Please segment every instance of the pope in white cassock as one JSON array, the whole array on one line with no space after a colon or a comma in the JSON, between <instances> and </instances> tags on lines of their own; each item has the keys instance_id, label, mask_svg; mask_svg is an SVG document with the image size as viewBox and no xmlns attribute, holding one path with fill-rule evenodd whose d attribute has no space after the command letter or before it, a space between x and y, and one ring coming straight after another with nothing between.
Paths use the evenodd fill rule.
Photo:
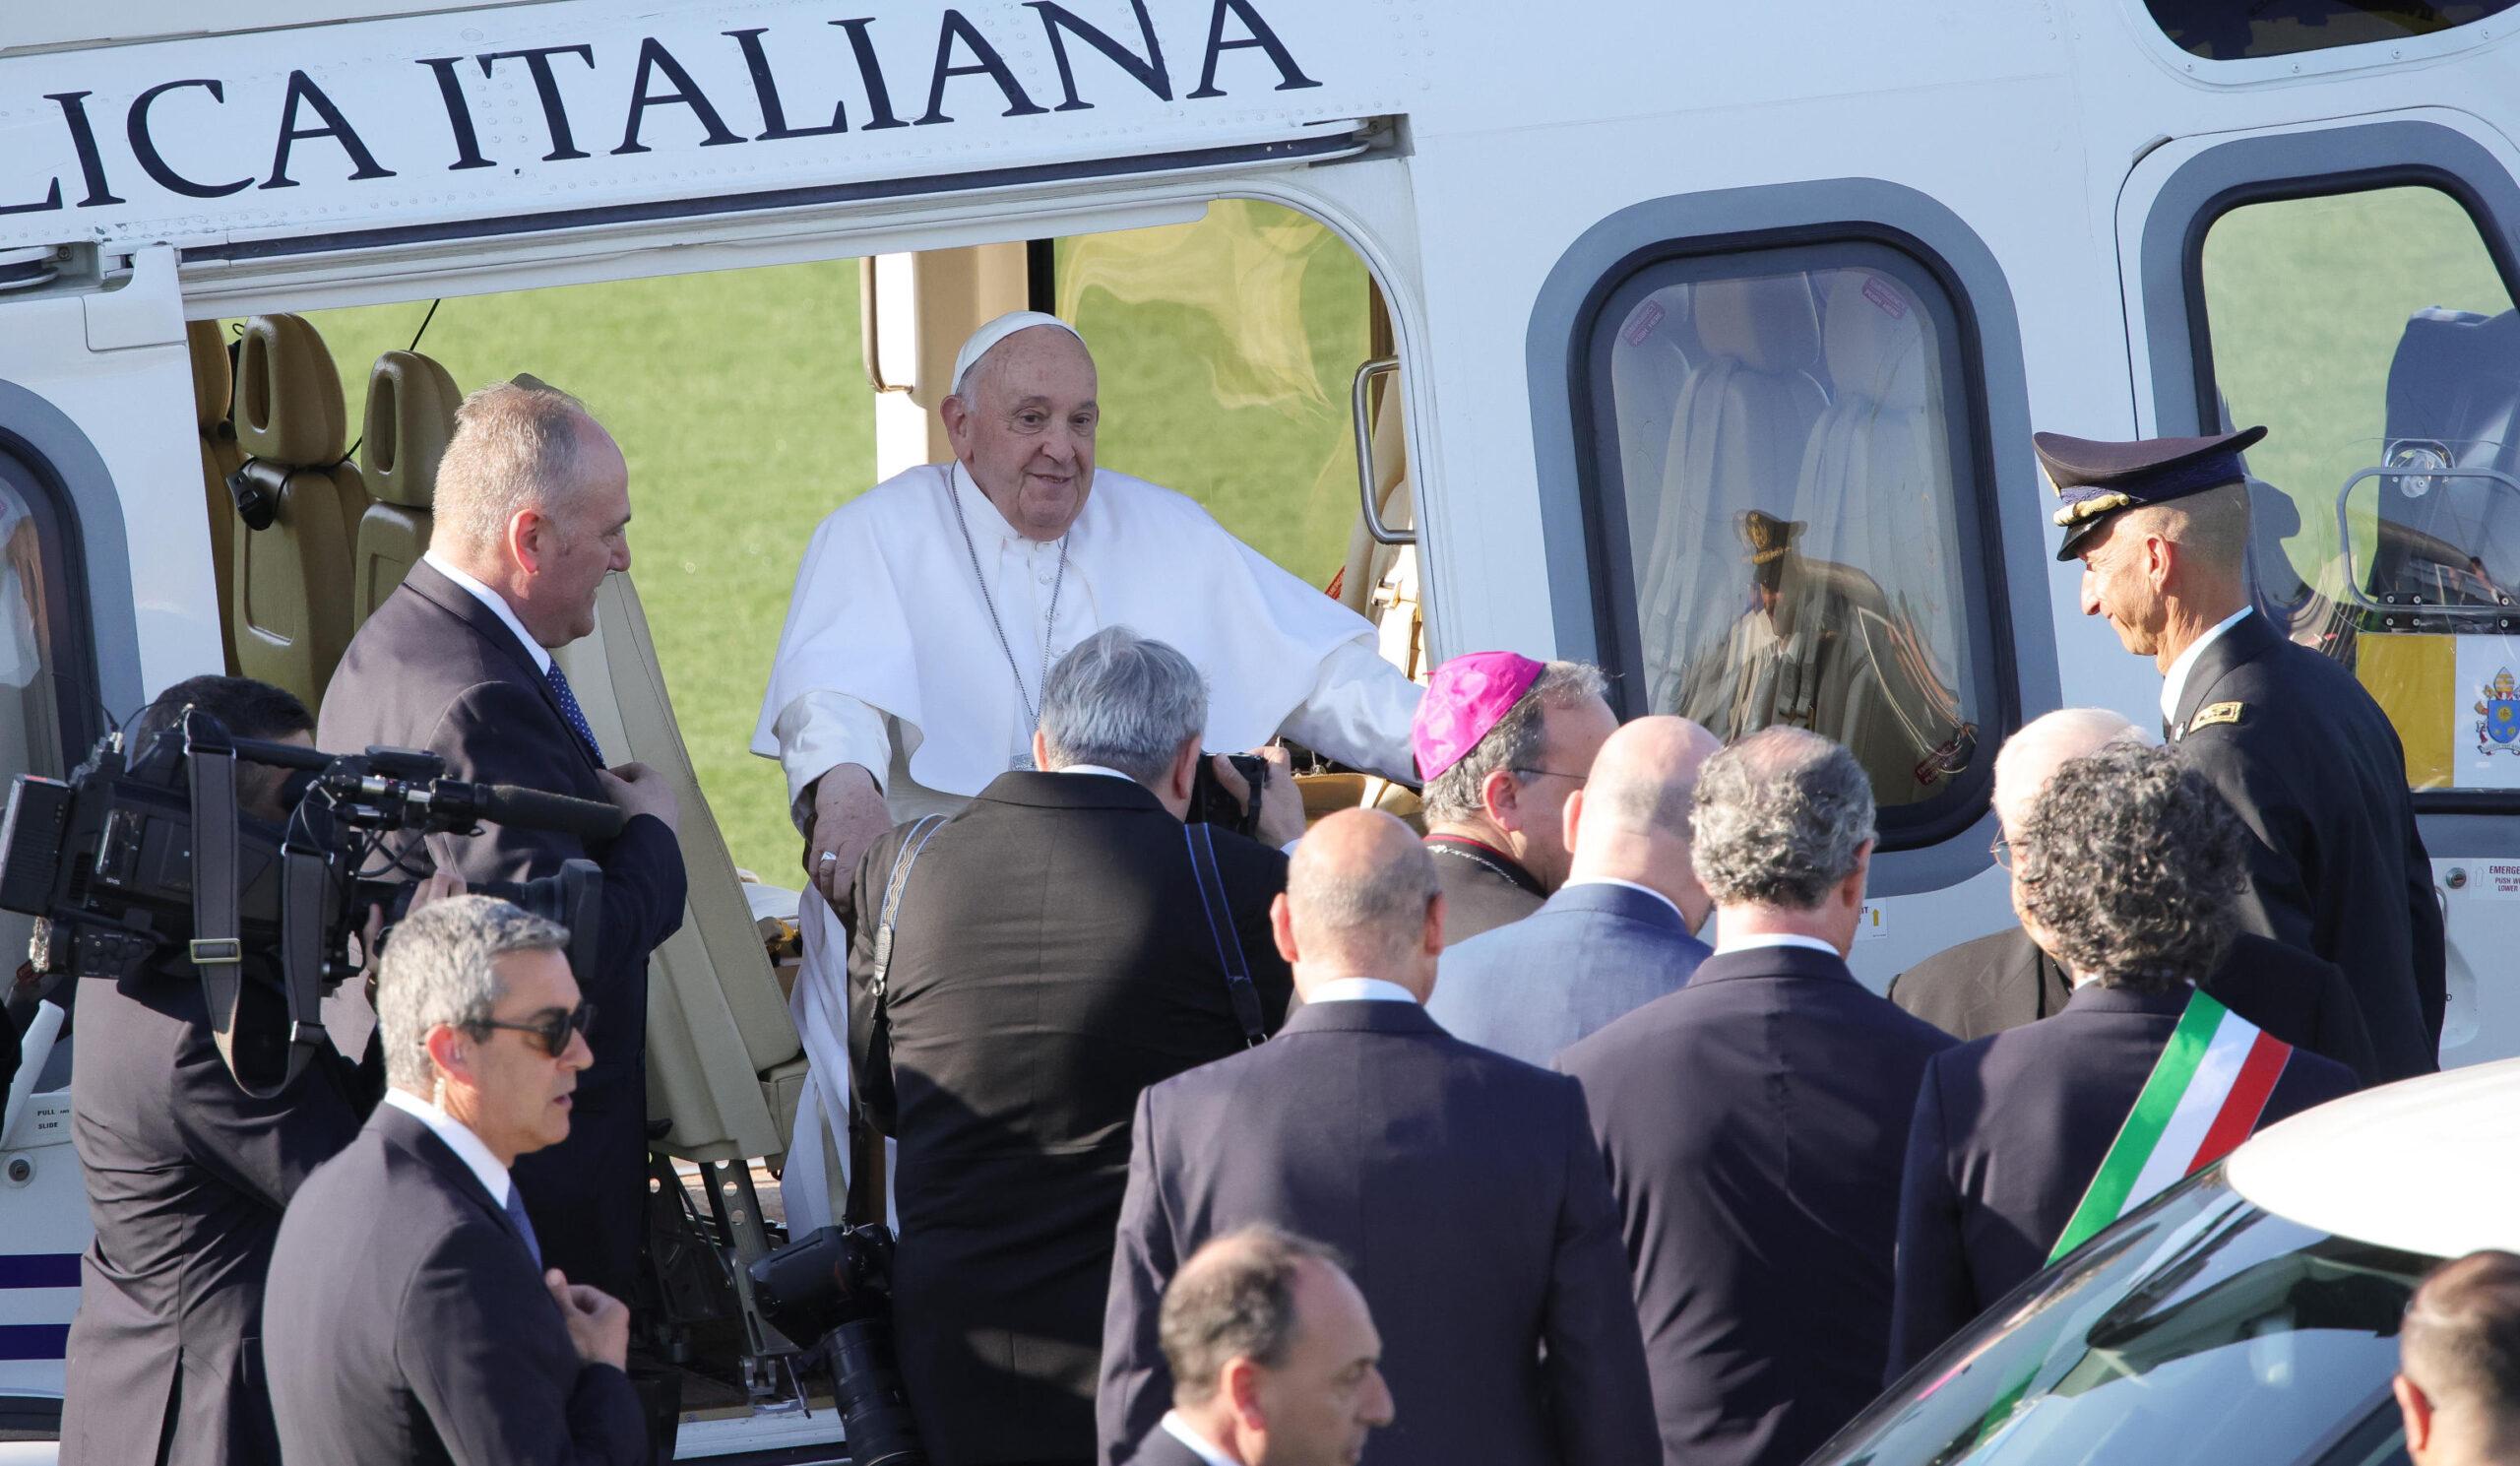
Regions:
<instances>
[{"instance_id":1,"label":"pope in white cassock","mask_svg":"<svg viewBox=\"0 0 2520 1466\"><path fill-rule=\"evenodd\" d=\"M841 901L864 850L897 822L959 808L1003 771L1027 767L1046 670L1079 640L1115 624L1180 649L1208 677L1208 749L1247 749L1281 733L1346 764L1415 782L1408 736L1420 690L1376 654L1372 625L1233 538L1189 497L1095 465L1097 370L1080 335L1052 315L1018 311L983 325L957 354L954 391L939 407L956 461L907 470L829 514L815 532L800 570L751 748L781 761L806 846L805 868L824 897ZM845 940L828 906L805 902L806 967L794 999L817 1077L797 1125L802 1142L818 1108L837 1123L846 1095ZM801 1161L821 1148L799 1143L790 1156Z\"/></svg>"}]
</instances>

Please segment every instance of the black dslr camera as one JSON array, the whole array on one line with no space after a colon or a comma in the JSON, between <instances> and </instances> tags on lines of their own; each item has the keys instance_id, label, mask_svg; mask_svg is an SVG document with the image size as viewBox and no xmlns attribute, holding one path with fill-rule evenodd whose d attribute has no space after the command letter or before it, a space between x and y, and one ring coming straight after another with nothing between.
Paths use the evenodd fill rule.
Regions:
<instances>
[{"instance_id":1,"label":"black dslr camera","mask_svg":"<svg viewBox=\"0 0 2520 1466\"><path fill-rule=\"evenodd\" d=\"M823 1340L853 1466L926 1466L892 1347L890 1329L893 1238L881 1224L854 1226L827 1226L756 1261L749 1269L754 1298L764 1316L791 1341Z\"/></svg>"},{"instance_id":2,"label":"black dslr camera","mask_svg":"<svg viewBox=\"0 0 2520 1466\"><path fill-rule=\"evenodd\" d=\"M234 738L209 714L188 708L179 724L125 759L119 733L106 735L66 783L32 775L17 778L0 832L0 908L42 918L32 961L36 970L120 978L149 967L203 982L221 1054L240 1086L259 1097L279 1092L329 1040L319 1021L321 994L351 974L347 942L376 911L391 924L407 911L412 887L385 879L395 862L376 863L388 832L472 832L481 820L605 838L622 820L614 806L528 790L446 779L443 760L429 753L384 748L340 757L293 745ZM596 950L601 873L591 861L573 860L559 874L529 882L475 887L569 927L571 966L584 974ZM284 786L284 829L239 815L234 793L238 759L295 771Z\"/></svg>"}]
</instances>

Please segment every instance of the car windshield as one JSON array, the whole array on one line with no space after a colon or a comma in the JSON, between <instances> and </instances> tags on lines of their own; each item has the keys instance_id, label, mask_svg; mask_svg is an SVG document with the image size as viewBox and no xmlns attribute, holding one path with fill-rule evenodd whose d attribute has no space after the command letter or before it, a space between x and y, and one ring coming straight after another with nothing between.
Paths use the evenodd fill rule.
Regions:
<instances>
[{"instance_id":1,"label":"car windshield","mask_svg":"<svg viewBox=\"0 0 2520 1466\"><path fill-rule=\"evenodd\" d=\"M2371 1466L2404 1458L2389 1384L2397 1360L2396 1332L2408 1296L2433 1259L2320 1233L2263 1211L2230 1188L2217 1166L2156 1201L2014 1294L1910 1373L1813 1458L1813 1466L1939 1466L1950 1462L2135 1463L2238 1461Z\"/></svg>"}]
</instances>

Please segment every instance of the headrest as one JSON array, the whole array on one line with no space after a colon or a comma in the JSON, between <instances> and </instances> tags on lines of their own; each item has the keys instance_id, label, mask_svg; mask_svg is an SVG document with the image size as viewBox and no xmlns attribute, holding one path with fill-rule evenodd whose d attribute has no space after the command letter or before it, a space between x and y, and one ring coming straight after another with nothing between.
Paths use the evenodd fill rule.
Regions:
<instances>
[{"instance_id":1,"label":"headrest","mask_svg":"<svg viewBox=\"0 0 2520 1466\"><path fill-rule=\"evenodd\" d=\"M1801 274L1777 278L1701 281L1692 290L1692 312L1698 337L1713 358L1732 358L1756 371L1775 375L1809 369L1819 356L1819 327L1809 286Z\"/></svg>"},{"instance_id":2,"label":"headrest","mask_svg":"<svg viewBox=\"0 0 2520 1466\"><path fill-rule=\"evenodd\" d=\"M450 373L436 360L410 351L391 351L378 357L371 371L359 459L369 493L376 500L417 509L431 508L437 466L454 432L462 395Z\"/></svg>"},{"instance_id":3,"label":"headrest","mask_svg":"<svg viewBox=\"0 0 2520 1466\"><path fill-rule=\"evenodd\" d=\"M197 425L206 431L227 417L233 391L233 373L224 338L218 320L188 322L186 334L195 398Z\"/></svg>"},{"instance_id":4,"label":"headrest","mask_svg":"<svg viewBox=\"0 0 2520 1466\"><path fill-rule=\"evenodd\" d=\"M1830 379L1837 393L1858 395L1892 410L1915 411L1925 408L1929 375L1925 359L1920 308L1909 292L1886 277L1862 270L1839 271L1824 303L1825 358Z\"/></svg>"},{"instance_id":5,"label":"headrest","mask_svg":"<svg viewBox=\"0 0 2520 1466\"><path fill-rule=\"evenodd\" d=\"M235 424L241 449L250 456L292 467L329 467L346 457L345 405L339 377L329 352L315 328L299 316L280 314L253 317L246 325L237 370L238 385Z\"/></svg>"}]
</instances>

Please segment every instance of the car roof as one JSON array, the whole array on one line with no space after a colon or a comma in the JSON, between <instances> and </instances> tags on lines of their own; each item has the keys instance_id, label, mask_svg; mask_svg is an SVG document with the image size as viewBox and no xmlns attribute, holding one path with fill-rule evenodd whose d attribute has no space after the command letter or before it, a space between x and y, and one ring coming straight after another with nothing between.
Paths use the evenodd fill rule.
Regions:
<instances>
[{"instance_id":1,"label":"car roof","mask_svg":"<svg viewBox=\"0 0 2520 1466\"><path fill-rule=\"evenodd\" d=\"M2486 1248L2520 1248L2520 1057L2403 1081L2321 1106L2272 1126L2236 1149L2227 1165L2227 1179L2245 1198L2278 1215L2326 1232L2410 1251L2451 1257Z\"/></svg>"}]
</instances>

